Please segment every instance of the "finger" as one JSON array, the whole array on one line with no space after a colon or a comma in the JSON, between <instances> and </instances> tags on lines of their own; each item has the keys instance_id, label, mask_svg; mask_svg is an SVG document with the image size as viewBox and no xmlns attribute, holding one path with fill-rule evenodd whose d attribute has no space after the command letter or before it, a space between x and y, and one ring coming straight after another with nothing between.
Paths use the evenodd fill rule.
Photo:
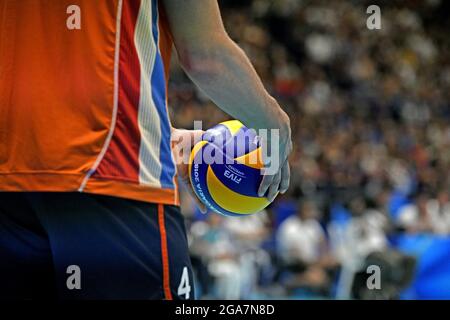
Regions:
<instances>
[{"instance_id":1,"label":"finger","mask_svg":"<svg viewBox=\"0 0 450 320\"><path fill-rule=\"evenodd\" d=\"M197 200L197 204L199 209L202 214L206 214L208 211L205 205L198 201Z\"/></svg>"},{"instance_id":2,"label":"finger","mask_svg":"<svg viewBox=\"0 0 450 320\"><path fill-rule=\"evenodd\" d=\"M202 137L205 132L206 131L200 130L192 130L192 146L194 146L197 142L201 141Z\"/></svg>"},{"instance_id":3,"label":"finger","mask_svg":"<svg viewBox=\"0 0 450 320\"><path fill-rule=\"evenodd\" d=\"M198 197L191 188L189 188L189 192L194 201L202 214L206 214L207 213L207 209L205 205L202 203Z\"/></svg>"},{"instance_id":4,"label":"finger","mask_svg":"<svg viewBox=\"0 0 450 320\"><path fill-rule=\"evenodd\" d=\"M268 189L272 183L274 178L274 175L270 175L264 174L258 190L258 195L259 197L263 197L266 193ZM262 170L264 170L263 168Z\"/></svg>"},{"instance_id":5,"label":"finger","mask_svg":"<svg viewBox=\"0 0 450 320\"><path fill-rule=\"evenodd\" d=\"M282 169L281 179L280 186L280 193L284 194L288 189L290 184L290 165L288 161L286 161L283 166Z\"/></svg>"},{"instance_id":6,"label":"finger","mask_svg":"<svg viewBox=\"0 0 450 320\"><path fill-rule=\"evenodd\" d=\"M182 181L186 184L186 189L187 189L189 194L192 198L196 204L202 214L206 214L207 213L207 209L204 203L202 202L201 201L192 188L191 184L188 178L187 179Z\"/></svg>"},{"instance_id":7,"label":"finger","mask_svg":"<svg viewBox=\"0 0 450 320\"><path fill-rule=\"evenodd\" d=\"M275 176L275 177L271 185L270 186L267 196L267 199L271 202L274 200L278 193L280 185L281 179L281 169Z\"/></svg>"}]
</instances>

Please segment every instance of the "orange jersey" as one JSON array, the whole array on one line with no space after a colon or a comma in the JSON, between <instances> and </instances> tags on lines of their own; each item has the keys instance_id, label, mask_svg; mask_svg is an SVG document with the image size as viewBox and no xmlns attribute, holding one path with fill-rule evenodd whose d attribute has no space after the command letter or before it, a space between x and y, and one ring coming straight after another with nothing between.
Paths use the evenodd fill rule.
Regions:
<instances>
[{"instance_id":1,"label":"orange jersey","mask_svg":"<svg viewBox=\"0 0 450 320\"><path fill-rule=\"evenodd\" d=\"M169 29L162 6L155 0L0 0L0 191L85 192L167 204L178 204L175 166L170 147L170 125L167 108L167 73L172 43Z\"/></svg>"}]
</instances>

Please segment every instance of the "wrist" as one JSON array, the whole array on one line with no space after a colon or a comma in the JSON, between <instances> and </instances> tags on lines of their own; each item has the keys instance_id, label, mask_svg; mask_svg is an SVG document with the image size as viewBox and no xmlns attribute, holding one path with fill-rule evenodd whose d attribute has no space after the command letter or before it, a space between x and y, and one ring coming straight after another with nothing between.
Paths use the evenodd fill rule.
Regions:
<instances>
[{"instance_id":1,"label":"wrist","mask_svg":"<svg viewBox=\"0 0 450 320\"><path fill-rule=\"evenodd\" d=\"M263 129L271 130L270 129L279 129L282 136L286 136L290 135L290 121L289 117L283 109L282 109L274 98L270 97L269 101L267 105L267 110L260 115L259 117L255 117L255 123L252 127L256 130Z\"/></svg>"}]
</instances>

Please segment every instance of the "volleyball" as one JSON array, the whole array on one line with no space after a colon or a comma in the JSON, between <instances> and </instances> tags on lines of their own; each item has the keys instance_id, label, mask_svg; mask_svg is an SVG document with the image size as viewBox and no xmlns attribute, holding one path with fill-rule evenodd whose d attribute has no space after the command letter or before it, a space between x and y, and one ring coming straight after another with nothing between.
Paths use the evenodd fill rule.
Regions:
<instances>
[{"instance_id":1,"label":"volleyball","mask_svg":"<svg viewBox=\"0 0 450 320\"><path fill-rule=\"evenodd\" d=\"M227 216L242 216L259 212L270 203L267 198L258 196L258 189L262 179L261 169L263 168L262 153L259 138L254 130L250 130L237 120L230 120L219 124L206 131L202 136L202 140L195 144L189 159L189 176L191 184L197 197L211 210Z\"/></svg>"}]
</instances>

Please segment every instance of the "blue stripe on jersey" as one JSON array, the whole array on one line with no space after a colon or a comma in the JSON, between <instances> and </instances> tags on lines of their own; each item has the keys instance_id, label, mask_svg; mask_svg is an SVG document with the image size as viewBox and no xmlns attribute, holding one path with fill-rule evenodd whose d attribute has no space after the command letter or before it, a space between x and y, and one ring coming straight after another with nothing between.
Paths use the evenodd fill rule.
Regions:
<instances>
[{"instance_id":1,"label":"blue stripe on jersey","mask_svg":"<svg viewBox=\"0 0 450 320\"><path fill-rule=\"evenodd\" d=\"M152 87L152 96L160 118L161 133L160 156L161 165L162 167L160 180L162 188L169 188L174 189L175 187L173 180L175 173L175 167L172 156L170 139L171 135L171 128L167 112L166 103L166 88L164 67L158 44L159 35L158 32L158 20L159 16L158 11L158 0L152 0L152 13L153 17L152 22L153 36L157 49L154 67L151 79Z\"/></svg>"}]
</instances>

